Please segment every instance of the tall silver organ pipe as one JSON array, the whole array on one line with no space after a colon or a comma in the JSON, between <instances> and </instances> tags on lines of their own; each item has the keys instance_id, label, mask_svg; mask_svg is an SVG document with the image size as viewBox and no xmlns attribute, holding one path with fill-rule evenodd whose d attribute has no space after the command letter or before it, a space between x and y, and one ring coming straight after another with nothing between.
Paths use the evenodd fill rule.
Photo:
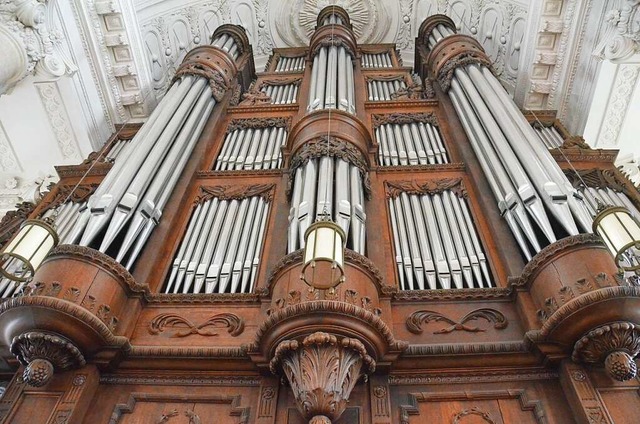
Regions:
<instances>
[{"instance_id":1,"label":"tall silver organ pipe","mask_svg":"<svg viewBox=\"0 0 640 424\"><path fill-rule=\"evenodd\" d=\"M331 46L321 46L313 60L309 99L307 112L323 109L339 109L355 115L355 91L353 58L344 46L329 45Z\"/></svg>"},{"instance_id":2,"label":"tall silver organ pipe","mask_svg":"<svg viewBox=\"0 0 640 424\"><path fill-rule=\"evenodd\" d=\"M534 128L539 138L547 149L552 149L559 148L564 144L564 140L560 134L557 130L553 125L549 126L543 126L535 125Z\"/></svg>"},{"instance_id":3,"label":"tall silver organ pipe","mask_svg":"<svg viewBox=\"0 0 640 424\"><path fill-rule=\"evenodd\" d=\"M309 160L295 171L289 219L288 252L292 252L303 247L305 231L312 223L322 215L328 214L347 233L347 247L361 254L365 253L365 229L366 215L364 209L364 195L361 171L358 167L341 158L329 156L323 156Z\"/></svg>"},{"instance_id":4,"label":"tall silver organ pipe","mask_svg":"<svg viewBox=\"0 0 640 424\"><path fill-rule=\"evenodd\" d=\"M123 147L127 157L126 161L117 160L94 193L88 200L87 205L78 209L75 223L65 236L66 242L97 246L101 252L108 252L127 267L131 267L160 218L171 193L189 159L209 116L217 101L207 79L199 74L191 75L188 71L178 76L162 100L130 143ZM241 52L235 39L225 32L213 39L213 44L236 59Z\"/></svg>"},{"instance_id":5,"label":"tall silver organ pipe","mask_svg":"<svg viewBox=\"0 0 640 424\"><path fill-rule=\"evenodd\" d=\"M448 91L474 150L491 185L501 211L527 258L539 251L541 247L563 235L553 228L550 217L569 235L580 233L578 226L584 231L591 231L590 219L579 193L575 191L534 130L490 70L484 64L470 63L455 69ZM453 30L442 24L437 24L428 38L428 46L432 51L441 40L454 34ZM543 234L546 240L538 240L534 226Z\"/></svg>"},{"instance_id":6,"label":"tall silver organ pipe","mask_svg":"<svg viewBox=\"0 0 640 424\"><path fill-rule=\"evenodd\" d=\"M449 190L445 190L439 193L418 195L402 192L390 197L388 201L394 246L396 254L395 258L402 290L478 288L494 286L480 240L472 220L466 201Z\"/></svg>"},{"instance_id":7,"label":"tall silver organ pipe","mask_svg":"<svg viewBox=\"0 0 640 424\"><path fill-rule=\"evenodd\" d=\"M241 199L220 199L216 197L199 204L195 207L188 225L186 233L175 256L167 283L164 289L164 293L250 293L254 288L264 238L269 206L262 196L252 196Z\"/></svg>"}]
</instances>

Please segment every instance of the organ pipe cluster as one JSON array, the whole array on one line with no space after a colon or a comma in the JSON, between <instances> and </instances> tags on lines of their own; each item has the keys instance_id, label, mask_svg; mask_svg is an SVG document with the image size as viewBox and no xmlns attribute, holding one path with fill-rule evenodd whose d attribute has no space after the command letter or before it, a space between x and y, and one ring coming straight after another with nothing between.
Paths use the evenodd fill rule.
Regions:
<instances>
[{"instance_id":1,"label":"organ pipe cluster","mask_svg":"<svg viewBox=\"0 0 640 424\"><path fill-rule=\"evenodd\" d=\"M225 200L214 198L197 205L190 219L187 230L172 264L171 272L164 291L166 293L248 293L253 291L265 232L265 227L269 209L268 204L261 196L253 196L238 200Z\"/></svg>"},{"instance_id":2,"label":"organ pipe cluster","mask_svg":"<svg viewBox=\"0 0 640 424\"><path fill-rule=\"evenodd\" d=\"M363 69L386 68L392 68L393 66L391 58L389 52L384 52L380 53L363 53L361 59L361 64Z\"/></svg>"},{"instance_id":3,"label":"organ pipe cluster","mask_svg":"<svg viewBox=\"0 0 640 424\"><path fill-rule=\"evenodd\" d=\"M261 91L267 94L271 99L271 104L291 104L297 102L298 86L296 82L285 84L280 84L276 85L272 84L265 84L261 87Z\"/></svg>"},{"instance_id":4,"label":"organ pipe cluster","mask_svg":"<svg viewBox=\"0 0 640 424\"><path fill-rule=\"evenodd\" d=\"M379 164L384 166L439 164L449 163L446 151L438 129L429 123L416 122L408 124L384 124L375 129L375 137L379 144L378 157Z\"/></svg>"},{"instance_id":5,"label":"organ pipe cluster","mask_svg":"<svg viewBox=\"0 0 640 424\"><path fill-rule=\"evenodd\" d=\"M406 83L403 78L400 77L390 81L371 79L367 81L368 95L368 101L390 101L393 99L392 95L402 89L406 89L407 87Z\"/></svg>"},{"instance_id":6,"label":"organ pipe cluster","mask_svg":"<svg viewBox=\"0 0 640 424\"><path fill-rule=\"evenodd\" d=\"M486 175L501 211L525 255L529 259L545 245L555 241L566 234L575 235L582 231L588 232L591 228L591 219L584 206L582 198L573 188L547 149L541 144L538 136L496 78L486 66L475 62L455 68L449 93L467 135ZM454 31L446 25L437 24L428 37L428 46L431 50L448 37L454 35Z\"/></svg>"},{"instance_id":7,"label":"organ pipe cluster","mask_svg":"<svg viewBox=\"0 0 640 424\"><path fill-rule=\"evenodd\" d=\"M400 286L404 290L480 288L493 286L484 252L482 248L465 199L459 197L450 190L445 190L440 193L419 195L401 193L397 196L388 200Z\"/></svg>"},{"instance_id":8,"label":"organ pipe cluster","mask_svg":"<svg viewBox=\"0 0 640 424\"><path fill-rule=\"evenodd\" d=\"M276 66L275 71L276 73L287 72L300 72L304 71L305 65L305 59L303 55L298 57L280 57Z\"/></svg>"},{"instance_id":9,"label":"organ pipe cluster","mask_svg":"<svg viewBox=\"0 0 640 424\"><path fill-rule=\"evenodd\" d=\"M296 170L289 219L288 252L292 252L303 247L305 231L313 222L329 213L334 221L340 226L347 236L347 247L363 255L365 251L365 227L366 215L364 209L364 197L362 179L359 168L342 159L326 156L314 159L310 159L307 163Z\"/></svg>"},{"instance_id":10,"label":"organ pipe cluster","mask_svg":"<svg viewBox=\"0 0 640 424\"><path fill-rule=\"evenodd\" d=\"M331 45L321 47L313 60L310 88L309 102L307 112L323 109L339 109L355 115L355 92L353 59L344 46Z\"/></svg>"},{"instance_id":11,"label":"organ pipe cluster","mask_svg":"<svg viewBox=\"0 0 640 424\"><path fill-rule=\"evenodd\" d=\"M249 170L272 169L280 168L282 161L281 147L286 144L287 136L287 132L284 127L256 128L250 128L234 130L226 135L223 146L215 165L215 170L239 170L244 169Z\"/></svg>"}]
</instances>

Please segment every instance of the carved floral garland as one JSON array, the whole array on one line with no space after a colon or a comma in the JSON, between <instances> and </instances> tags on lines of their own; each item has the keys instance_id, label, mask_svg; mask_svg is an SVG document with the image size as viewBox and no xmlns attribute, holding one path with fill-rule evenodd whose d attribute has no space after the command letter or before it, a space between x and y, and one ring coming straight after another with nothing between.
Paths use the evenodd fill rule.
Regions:
<instances>
[{"instance_id":1,"label":"carved floral garland","mask_svg":"<svg viewBox=\"0 0 640 424\"><path fill-rule=\"evenodd\" d=\"M227 185L223 186L200 186L200 193L195 199L194 204L200 204L213 199L214 197L220 200L241 200L249 197L258 196L262 197L266 202L270 202L273 197L273 190L276 184L254 184L256 185L234 186Z\"/></svg>"},{"instance_id":2,"label":"carved floral garland","mask_svg":"<svg viewBox=\"0 0 640 424\"><path fill-rule=\"evenodd\" d=\"M422 182L418 182L414 180L410 181L385 181L385 193L387 198L395 198L402 193L405 193L411 195L432 195L440 193L446 190L450 190L459 197L466 198L467 194L462 178L448 178Z\"/></svg>"},{"instance_id":3,"label":"carved floral garland","mask_svg":"<svg viewBox=\"0 0 640 424\"><path fill-rule=\"evenodd\" d=\"M438 127L438 123L435 114L431 113L393 113L384 115L376 114L372 115L372 125L374 130L385 124L396 124L400 125L416 123L420 123L429 124L435 127Z\"/></svg>"}]
</instances>

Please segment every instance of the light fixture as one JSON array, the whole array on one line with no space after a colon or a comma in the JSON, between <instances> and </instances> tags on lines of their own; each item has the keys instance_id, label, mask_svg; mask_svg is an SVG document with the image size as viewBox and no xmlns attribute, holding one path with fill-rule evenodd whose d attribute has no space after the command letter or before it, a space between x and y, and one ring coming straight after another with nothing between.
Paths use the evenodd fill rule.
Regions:
<instances>
[{"instance_id":1,"label":"light fixture","mask_svg":"<svg viewBox=\"0 0 640 424\"><path fill-rule=\"evenodd\" d=\"M0 255L0 274L13 281L20 282L25 282L30 281L37 269L51 250L58 245L59 239L57 234L53 226L53 220L45 219L32 219L24 222L15 237L9 242Z\"/></svg>"},{"instance_id":2,"label":"light fixture","mask_svg":"<svg viewBox=\"0 0 640 424\"><path fill-rule=\"evenodd\" d=\"M331 220L328 214L324 214L305 231L304 263L301 278L304 282L313 288L324 290L333 288L345 281L344 272L344 245L346 236L342 228Z\"/></svg>"},{"instance_id":3,"label":"light fixture","mask_svg":"<svg viewBox=\"0 0 640 424\"><path fill-rule=\"evenodd\" d=\"M612 255L615 259L616 265L624 271L636 271L640 270L640 224L629 212L626 208L617 206L605 205L598 200L598 212L593 221L593 232L599 235L603 240Z\"/></svg>"}]
</instances>

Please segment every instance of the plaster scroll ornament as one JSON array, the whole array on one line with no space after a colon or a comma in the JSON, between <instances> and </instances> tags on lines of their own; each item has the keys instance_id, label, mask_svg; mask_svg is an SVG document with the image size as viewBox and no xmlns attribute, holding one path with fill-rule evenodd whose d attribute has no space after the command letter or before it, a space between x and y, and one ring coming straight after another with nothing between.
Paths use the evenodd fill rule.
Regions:
<instances>
[{"instance_id":1,"label":"plaster scroll ornament","mask_svg":"<svg viewBox=\"0 0 640 424\"><path fill-rule=\"evenodd\" d=\"M608 27L601 41L594 50L594 54L600 58L609 60L615 63L623 62L635 54L640 52L640 3L636 0L625 0L620 9L613 9L607 12L605 17Z\"/></svg>"},{"instance_id":2,"label":"plaster scroll ornament","mask_svg":"<svg viewBox=\"0 0 640 424\"><path fill-rule=\"evenodd\" d=\"M3 59L3 64L0 68L0 96L12 90L22 79L31 74L46 80L54 80L66 74L70 74L76 71L77 67L70 61L63 49L64 40L62 33L55 25L55 4L57 0L16 0L0 2L0 55Z\"/></svg>"}]
</instances>

